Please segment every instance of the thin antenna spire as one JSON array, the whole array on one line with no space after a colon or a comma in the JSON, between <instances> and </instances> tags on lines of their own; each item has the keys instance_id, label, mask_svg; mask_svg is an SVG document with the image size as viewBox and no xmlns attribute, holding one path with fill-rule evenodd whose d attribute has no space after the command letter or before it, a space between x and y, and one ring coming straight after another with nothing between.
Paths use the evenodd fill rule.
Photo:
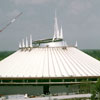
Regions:
<instances>
[{"instance_id":1,"label":"thin antenna spire","mask_svg":"<svg viewBox=\"0 0 100 100\"><path fill-rule=\"evenodd\" d=\"M28 41L26 36L26 46L25 46L27 49L28 45Z\"/></svg>"},{"instance_id":2,"label":"thin antenna spire","mask_svg":"<svg viewBox=\"0 0 100 100\"><path fill-rule=\"evenodd\" d=\"M34 47L32 45L32 35L30 35L30 47Z\"/></svg>"}]
</instances>

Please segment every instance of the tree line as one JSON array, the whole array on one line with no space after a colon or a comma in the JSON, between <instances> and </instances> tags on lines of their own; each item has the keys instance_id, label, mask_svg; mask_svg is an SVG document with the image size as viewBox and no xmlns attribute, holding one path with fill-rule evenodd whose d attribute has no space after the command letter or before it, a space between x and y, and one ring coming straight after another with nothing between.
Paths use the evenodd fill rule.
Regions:
<instances>
[{"instance_id":1,"label":"tree line","mask_svg":"<svg viewBox=\"0 0 100 100\"><path fill-rule=\"evenodd\" d=\"M100 60L100 50L84 50L82 51L93 57L97 59L98 60Z\"/></svg>"},{"instance_id":2,"label":"tree line","mask_svg":"<svg viewBox=\"0 0 100 100\"><path fill-rule=\"evenodd\" d=\"M13 53L15 52L13 51L1 51L0 54L0 60L2 60L7 57Z\"/></svg>"}]
</instances>

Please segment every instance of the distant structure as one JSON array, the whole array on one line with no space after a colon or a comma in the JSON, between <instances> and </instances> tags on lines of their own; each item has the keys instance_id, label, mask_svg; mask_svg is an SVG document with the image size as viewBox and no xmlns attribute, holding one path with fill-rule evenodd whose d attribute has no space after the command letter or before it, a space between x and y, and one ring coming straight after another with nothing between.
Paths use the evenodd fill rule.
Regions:
<instances>
[{"instance_id":1,"label":"distant structure","mask_svg":"<svg viewBox=\"0 0 100 100\"><path fill-rule=\"evenodd\" d=\"M10 25L15 22L18 17L22 15L22 12L20 13L14 18L9 22L1 29L0 28L0 32L2 32Z\"/></svg>"},{"instance_id":2,"label":"distant structure","mask_svg":"<svg viewBox=\"0 0 100 100\"><path fill-rule=\"evenodd\" d=\"M77 86L76 85L76 84L80 84L84 82L82 80L88 81L92 83L95 83L100 77L100 62L97 60L84 53L77 48L77 41L75 45L76 46L68 46L66 42L64 41L63 37L63 33L62 26L60 30L59 30L58 26L57 17L55 16L54 34L53 38L34 41L32 41L32 37L30 34L30 39L28 43L28 39L26 36L26 42L24 38L20 44L19 42L19 50L14 53L0 62L0 94L4 95L5 94L23 94L36 95L45 94L52 93L50 94L61 93L70 93L74 91L75 92L79 91ZM74 90L73 91L73 86L75 86Z\"/></svg>"}]
</instances>

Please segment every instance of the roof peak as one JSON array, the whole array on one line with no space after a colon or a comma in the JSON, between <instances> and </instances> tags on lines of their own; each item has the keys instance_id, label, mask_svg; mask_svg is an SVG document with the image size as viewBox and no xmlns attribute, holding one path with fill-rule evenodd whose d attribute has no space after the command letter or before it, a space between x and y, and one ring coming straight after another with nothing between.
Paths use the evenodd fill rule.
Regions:
<instances>
[{"instance_id":1,"label":"roof peak","mask_svg":"<svg viewBox=\"0 0 100 100\"><path fill-rule=\"evenodd\" d=\"M67 46L67 41L66 43L63 39L63 32L62 25L61 25L59 30L57 15L56 10L55 11L54 25L54 33L53 38L45 39L38 40L36 41L32 41L32 36L30 35L29 43L27 38L26 36L26 40L25 42L23 38L22 43L19 43L19 48L23 48L21 49L26 48L39 47L60 47ZM76 43L73 47L77 47L78 45L77 44L77 40Z\"/></svg>"}]
</instances>

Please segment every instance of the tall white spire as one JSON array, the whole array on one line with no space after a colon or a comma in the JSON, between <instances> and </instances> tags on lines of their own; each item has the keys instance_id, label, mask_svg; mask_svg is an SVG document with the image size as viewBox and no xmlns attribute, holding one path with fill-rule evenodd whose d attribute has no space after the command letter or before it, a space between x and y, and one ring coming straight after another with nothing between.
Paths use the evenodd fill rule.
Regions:
<instances>
[{"instance_id":1,"label":"tall white spire","mask_svg":"<svg viewBox=\"0 0 100 100\"><path fill-rule=\"evenodd\" d=\"M57 19L56 12L55 10L55 21L54 28L54 32L53 41L55 38L59 38L59 32L58 23Z\"/></svg>"},{"instance_id":2,"label":"tall white spire","mask_svg":"<svg viewBox=\"0 0 100 100\"><path fill-rule=\"evenodd\" d=\"M30 47L32 47L32 35L30 35Z\"/></svg>"},{"instance_id":3,"label":"tall white spire","mask_svg":"<svg viewBox=\"0 0 100 100\"><path fill-rule=\"evenodd\" d=\"M22 41L22 47L24 48L25 47L24 38Z\"/></svg>"},{"instance_id":4,"label":"tall white spire","mask_svg":"<svg viewBox=\"0 0 100 100\"><path fill-rule=\"evenodd\" d=\"M19 43L19 48L22 48L21 43Z\"/></svg>"},{"instance_id":5,"label":"tall white spire","mask_svg":"<svg viewBox=\"0 0 100 100\"><path fill-rule=\"evenodd\" d=\"M54 33L54 35L52 41L54 41L56 37Z\"/></svg>"},{"instance_id":6,"label":"tall white spire","mask_svg":"<svg viewBox=\"0 0 100 100\"><path fill-rule=\"evenodd\" d=\"M60 39L63 39L63 32L62 27L61 25L60 35Z\"/></svg>"},{"instance_id":7,"label":"tall white spire","mask_svg":"<svg viewBox=\"0 0 100 100\"><path fill-rule=\"evenodd\" d=\"M76 40L75 48L76 47L78 47L78 44Z\"/></svg>"},{"instance_id":8,"label":"tall white spire","mask_svg":"<svg viewBox=\"0 0 100 100\"><path fill-rule=\"evenodd\" d=\"M27 49L28 45L28 41L26 36L26 44L25 46Z\"/></svg>"}]
</instances>

